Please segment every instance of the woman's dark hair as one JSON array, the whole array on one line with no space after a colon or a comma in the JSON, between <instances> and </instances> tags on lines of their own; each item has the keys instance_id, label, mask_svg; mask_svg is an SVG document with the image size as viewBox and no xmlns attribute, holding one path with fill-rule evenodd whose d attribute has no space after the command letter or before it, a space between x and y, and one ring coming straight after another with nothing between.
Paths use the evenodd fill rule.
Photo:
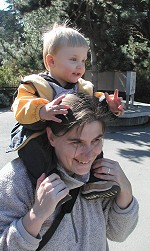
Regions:
<instances>
[{"instance_id":1,"label":"woman's dark hair","mask_svg":"<svg viewBox=\"0 0 150 251\"><path fill-rule=\"evenodd\" d=\"M98 98L84 94L68 94L62 99L62 104L66 104L70 106L70 108L67 113L66 116L62 115L58 115L56 116L62 120L61 124L53 121L47 121L47 126L50 127L53 133L58 136L63 135L76 126L83 126L87 123L98 121L102 123L103 133L105 130L105 110L104 108L99 101Z\"/></svg>"}]
</instances>

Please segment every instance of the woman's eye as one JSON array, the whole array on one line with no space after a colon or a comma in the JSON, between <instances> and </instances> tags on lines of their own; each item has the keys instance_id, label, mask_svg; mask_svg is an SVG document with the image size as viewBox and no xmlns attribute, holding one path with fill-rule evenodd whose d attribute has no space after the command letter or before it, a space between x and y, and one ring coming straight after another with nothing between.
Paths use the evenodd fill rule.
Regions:
<instances>
[{"instance_id":1,"label":"woman's eye","mask_svg":"<svg viewBox=\"0 0 150 251\"><path fill-rule=\"evenodd\" d=\"M75 141L71 142L73 146L74 144L75 146L80 144L79 143L78 141Z\"/></svg>"},{"instance_id":2,"label":"woman's eye","mask_svg":"<svg viewBox=\"0 0 150 251\"><path fill-rule=\"evenodd\" d=\"M97 138L93 140L93 144L94 143L102 142L102 138Z\"/></svg>"}]
</instances>

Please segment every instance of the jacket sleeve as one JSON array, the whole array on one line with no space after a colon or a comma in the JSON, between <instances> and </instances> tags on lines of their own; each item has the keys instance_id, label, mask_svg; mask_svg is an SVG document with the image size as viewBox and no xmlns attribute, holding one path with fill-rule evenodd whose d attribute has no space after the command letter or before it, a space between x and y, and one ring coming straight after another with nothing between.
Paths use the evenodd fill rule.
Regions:
<instances>
[{"instance_id":1,"label":"jacket sleeve","mask_svg":"<svg viewBox=\"0 0 150 251\"><path fill-rule=\"evenodd\" d=\"M133 199L130 205L125 209L120 209L115 202L115 200L111 201L109 201L108 205L105 207L104 212L106 223L107 238L111 240L111 241L122 242L126 240L126 239L132 232L135 228L137 224L138 220L138 212L139 208L137 200L133 197Z\"/></svg>"},{"instance_id":2,"label":"jacket sleeve","mask_svg":"<svg viewBox=\"0 0 150 251\"><path fill-rule=\"evenodd\" d=\"M0 231L0 250L11 251L21 250L22 251L34 251L38 248L40 240L41 240L40 236L34 237L30 235L26 231L21 223L24 216L29 210L32 206L33 201L34 199L34 195L32 186L27 176L25 169L26 168L22 169L20 165L20 161L15 160L11 163L8 163L0 172ZM13 167L13 164L15 169L20 169L15 174Z\"/></svg>"},{"instance_id":3,"label":"jacket sleeve","mask_svg":"<svg viewBox=\"0 0 150 251\"><path fill-rule=\"evenodd\" d=\"M25 84L21 84L18 88L18 92L17 97L16 97L12 106L12 109L14 113L16 120L21 124L31 124L40 121L39 111L41 107L49 103L49 100L39 97L36 94L36 90L32 83L23 83Z\"/></svg>"},{"instance_id":4,"label":"jacket sleeve","mask_svg":"<svg viewBox=\"0 0 150 251\"><path fill-rule=\"evenodd\" d=\"M89 95L92 96L94 95L94 85L89 81L83 80L85 79L80 78L77 83L78 94L79 93L84 93Z\"/></svg>"}]
</instances>

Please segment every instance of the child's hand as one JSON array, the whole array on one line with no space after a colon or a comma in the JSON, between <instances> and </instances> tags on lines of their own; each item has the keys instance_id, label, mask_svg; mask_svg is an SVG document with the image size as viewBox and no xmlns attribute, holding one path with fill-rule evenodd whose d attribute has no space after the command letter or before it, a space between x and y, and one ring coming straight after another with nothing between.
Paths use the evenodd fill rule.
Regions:
<instances>
[{"instance_id":1,"label":"child's hand","mask_svg":"<svg viewBox=\"0 0 150 251\"><path fill-rule=\"evenodd\" d=\"M65 96L66 95L63 95L55 99L51 102L47 104L40 109L39 113L41 120L51 120L56 122L61 123L61 119L58 119L58 118L54 116L60 114L66 115L68 113L68 109L71 108L67 105L61 105L60 103Z\"/></svg>"},{"instance_id":2,"label":"child's hand","mask_svg":"<svg viewBox=\"0 0 150 251\"><path fill-rule=\"evenodd\" d=\"M122 98L118 97L118 90L117 88L114 92L114 95L109 95L106 91L105 96L106 100L108 104L109 108L112 113L116 113L118 115L122 115L124 112L124 106L122 102Z\"/></svg>"}]
</instances>

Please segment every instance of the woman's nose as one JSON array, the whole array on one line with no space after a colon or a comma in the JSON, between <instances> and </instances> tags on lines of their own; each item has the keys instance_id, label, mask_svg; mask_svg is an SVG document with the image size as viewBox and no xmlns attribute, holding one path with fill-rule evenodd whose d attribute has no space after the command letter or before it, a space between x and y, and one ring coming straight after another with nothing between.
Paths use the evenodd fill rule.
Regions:
<instances>
[{"instance_id":1,"label":"woman's nose","mask_svg":"<svg viewBox=\"0 0 150 251\"><path fill-rule=\"evenodd\" d=\"M94 147L90 145L88 146L83 147L82 152L82 154L85 154L86 156L92 154L93 152Z\"/></svg>"}]
</instances>

